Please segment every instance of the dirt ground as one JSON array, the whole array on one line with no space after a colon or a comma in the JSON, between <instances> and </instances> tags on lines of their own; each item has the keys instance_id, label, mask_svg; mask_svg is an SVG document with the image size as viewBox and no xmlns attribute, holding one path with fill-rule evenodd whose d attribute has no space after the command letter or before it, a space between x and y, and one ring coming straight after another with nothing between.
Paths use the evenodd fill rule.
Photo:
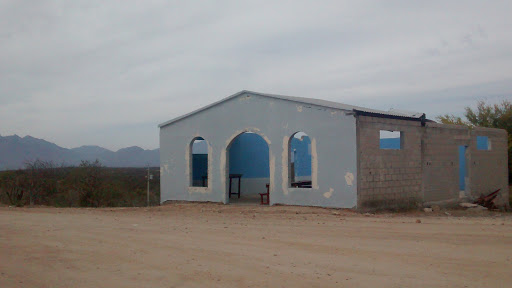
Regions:
<instances>
[{"instance_id":1,"label":"dirt ground","mask_svg":"<svg viewBox=\"0 0 512 288\"><path fill-rule=\"evenodd\" d=\"M365 215L345 210L281 206L274 207L186 203L174 203L168 205L150 208L83 209L67 208L20 208L0 207L0 287L510 287L512 283L512 214L504 213L450 211L448 216L445 212Z\"/></svg>"}]
</instances>

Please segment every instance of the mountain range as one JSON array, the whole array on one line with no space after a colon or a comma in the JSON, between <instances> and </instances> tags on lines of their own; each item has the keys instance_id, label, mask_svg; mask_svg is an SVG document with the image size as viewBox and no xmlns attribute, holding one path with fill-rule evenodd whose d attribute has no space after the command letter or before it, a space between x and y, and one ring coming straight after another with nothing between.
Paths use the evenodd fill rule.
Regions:
<instances>
[{"instance_id":1,"label":"mountain range","mask_svg":"<svg viewBox=\"0 0 512 288\"><path fill-rule=\"evenodd\" d=\"M69 149L61 147L53 143L40 139L28 136L22 138L17 135L5 136L0 136L0 170L7 170L23 168L26 162L38 159L46 161L51 161L58 166L62 164L66 166L77 165L83 160L94 161L98 159L103 166L112 167L144 167L148 166L155 167L159 167L159 149L149 150L145 150L139 147L135 146L124 148L117 151L112 151L102 147L92 145Z\"/></svg>"}]
</instances>

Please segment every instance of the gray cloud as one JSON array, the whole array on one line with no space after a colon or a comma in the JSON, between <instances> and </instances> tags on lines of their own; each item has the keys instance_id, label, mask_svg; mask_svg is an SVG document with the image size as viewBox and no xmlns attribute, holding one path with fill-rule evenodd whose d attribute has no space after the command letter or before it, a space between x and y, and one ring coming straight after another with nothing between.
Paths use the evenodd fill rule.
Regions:
<instances>
[{"instance_id":1,"label":"gray cloud","mask_svg":"<svg viewBox=\"0 0 512 288\"><path fill-rule=\"evenodd\" d=\"M158 147L157 124L244 89L281 94L318 98L383 109L394 108L424 111L431 117L447 112L462 113L464 107L484 97L493 101L512 95L512 63L512 21L508 15L512 5L506 1L421 1L324 1L317 3L306 1L281 2L213 1L11 1L0 1L0 134L32 135L50 140L67 147L96 144L115 149L131 145L152 148Z\"/></svg>"}]
</instances>

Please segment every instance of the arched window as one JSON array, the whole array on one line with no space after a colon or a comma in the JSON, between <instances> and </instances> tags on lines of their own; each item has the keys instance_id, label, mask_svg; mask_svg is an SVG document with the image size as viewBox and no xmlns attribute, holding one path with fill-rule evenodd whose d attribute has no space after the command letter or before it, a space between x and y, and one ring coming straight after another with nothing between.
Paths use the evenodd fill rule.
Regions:
<instances>
[{"instance_id":1,"label":"arched window","mask_svg":"<svg viewBox=\"0 0 512 288\"><path fill-rule=\"evenodd\" d=\"M291 137L289 141L289 187L302 188L312 188L312 154L311 141L308 135L303 132L296 132Z\"/></svg>"},{"instance_id":2,"label":"arched window","mask_svg":"<svg viewBox=\"0 0 512 288\"><path fill-rule=\"evenodd\" d=\"M201 137L194 138L190 144L190 163L191 167L190 172L190 186L195 187L208 187L208 142Z\"/></svg>"}]
</instances>

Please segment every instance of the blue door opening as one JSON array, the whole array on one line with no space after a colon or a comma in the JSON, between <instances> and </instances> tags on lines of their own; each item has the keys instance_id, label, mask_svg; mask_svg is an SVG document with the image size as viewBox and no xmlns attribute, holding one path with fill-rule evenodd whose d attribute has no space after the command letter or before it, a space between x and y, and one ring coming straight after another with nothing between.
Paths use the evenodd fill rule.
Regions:
<instances>
[{"instance_id":1,"label":"blue door opening","mask_svg":"<svg viewBox=\"0 0 512 288\"><path fill-rule=\"evenodd\" d=\"M466 152L467 146L459 146L459 187L460 191L464 191L465 189L465 179L467 174L466 165Z\"/></svg>"}]
</instances>

